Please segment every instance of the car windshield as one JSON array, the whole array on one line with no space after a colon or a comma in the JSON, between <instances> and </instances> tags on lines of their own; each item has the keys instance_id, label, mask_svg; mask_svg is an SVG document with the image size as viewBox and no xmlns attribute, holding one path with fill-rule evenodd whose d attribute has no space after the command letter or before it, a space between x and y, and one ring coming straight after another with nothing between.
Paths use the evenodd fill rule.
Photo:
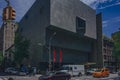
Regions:
<instances>
[{"instance_id":1,"label":"car windshield","mask_svg":"<svg viewBox=\"0 0 120 80\"><path fill-rule=\"evenodd\" d=\"M97 70L95 69L88 69L87 71L93 72Z\"/></svg>"},{"instance_id":2,"label":"car windshield","mask_svg":"<svg viewBox=\"0 0 120 80\"><path fill-rule=\"evenodd\" d=\"M93 72L95 70L89 70L87 71Z\"/></svg>"},{"instance_id":3,"label":"car windshield","mask_svg":"<svg viewBox=\"0 0 120 80\"><path fill-rule=\"evenodd\" d=\"M50 76L54 75L54 72L48 72L47 75Z\"/></svg>"},{"instance_id":4,"label":"car windshield","mask_svg":"<svg viewBox=\"0 0 120 80\"><path fill-rule=\"evenodd\" d=\"M62 67L63 70L69 70L69 67Z\"/></svg>"},{"instance_id":5,"label":"car windshield","mask_svg":"<svg viewBox=\"0 0 120 80\"><path fill-rule=\"evenodd\" d=\"M101 70L97 70L94 72L101 72Z\"/></svg>"},{"instance_id":6,"label":"car windshield","mask_svg":"<svg viewBox=\"0 0 120 80\"><path fill-rule=\"evenodd\" d=\"M17 70L14 68L8 68L8 70Z\"/></svg>"}]
</instances>

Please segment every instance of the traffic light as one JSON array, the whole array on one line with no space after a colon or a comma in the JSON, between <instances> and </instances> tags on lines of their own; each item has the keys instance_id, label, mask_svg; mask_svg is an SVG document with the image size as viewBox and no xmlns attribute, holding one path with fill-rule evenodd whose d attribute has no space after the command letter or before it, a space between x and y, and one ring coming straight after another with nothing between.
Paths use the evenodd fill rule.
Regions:
<instances>
[{"instance_id":1,"label":"traffic light","mask_svg":"<svg viewBox=\"0 0 120 80\"><path fill-rule=\"evenodd\" d=\"M15 20L16 14L15 10L10 6L7 6L7 7L3 9L3 20Z\"/></svg>"},{"instance_id":2,"label":"traffic light","mask_svg":"<svg viewBox=\"0 0 120 80\"><path fill-rule=\"evenodd\" d=\"M10 10L10 18L11 20L15 20L16 14L15 10L12 8Z\"/></svg>"},{"instance_id":3,"label":"traffic light","mask_svg":"<svg viewBox=\"0 0 120 80\"><path fill-rule=\"evenodd\" d=\"M3 15L2 19L5 20L7 19L7 14L3 13Z\"/></svg>"},{"instance_id":4,"label":"traffic light","mask_svg":"<svg viewBox=\"0 0 120 80\"><path fill-rule=\"evenodd\" d=\"M9 18L8 10L9 10L7 7L3 9L3 13L2 16L3 14L2 19L4 20L8 20Z\"/></svg>"}]
</instances>

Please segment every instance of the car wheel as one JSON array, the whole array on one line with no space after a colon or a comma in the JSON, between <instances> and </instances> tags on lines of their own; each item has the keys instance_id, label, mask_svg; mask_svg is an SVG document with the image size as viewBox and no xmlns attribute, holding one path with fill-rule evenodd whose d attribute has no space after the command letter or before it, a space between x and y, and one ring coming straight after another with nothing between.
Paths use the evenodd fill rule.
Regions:
<instances>
[{"instance_id":1,"label":"car wheel","mask_svg":"<svg viewBox=\"0 0 120 80\"><path fill-rule=\"evenodd\" d=\"M69 80L69 78L64 79L67 80Z\"/></svg>"},{"instance_id":2,"label":"car wheel","mask_svg":"<svg viewBox=\"0 0 120 80\"><path fill-rule=\"evenodd\" d=\"M79 72L78 77L82 76L81 72L80 74Z\"/></svg>"},{"instance_id":3,"label":"car wheel","mask_svg":"<svg viewBox=\"0 0 120 80\"><path fill-rule=\"evenodd\" d=\"M117 75L120 76L120 73Z\"/></svg>"},{"instance_id":4,"label":"car wheel","mask_svg":"<svg viewBox=\"0 0 120 80\"><path fill-rule=\"evenodd\" d=\"M107 74L107 77L109 77L109 74Z\"/></svg>"}]
</instances>

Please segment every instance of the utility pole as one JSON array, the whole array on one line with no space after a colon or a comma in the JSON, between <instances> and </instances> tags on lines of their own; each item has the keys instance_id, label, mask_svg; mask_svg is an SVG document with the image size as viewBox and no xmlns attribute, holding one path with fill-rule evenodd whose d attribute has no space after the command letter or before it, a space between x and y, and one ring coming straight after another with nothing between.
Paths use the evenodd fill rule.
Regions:
<instances>
[{"instance_id":1,"label":"utility pole","mask_svg":"<svg viewBox=\"0 0 120 80\"><path fill-rule=\"evenodd\" d=\"M52 64L51 63L51 42L53 38L56 34L56 33L55 31L51 37L50 36L49 43L49 71L51 71Z\"/></svg>"},{"instance_id":2,"label":"utility pole","mask_svg":"<svg viewBox=\"0 0 120 80\"><path fill-rule=\"evenodd\" d=\"M7 2L7 6L11 5L10 4L10 1L8 0L4 0Z\"/></svg>"}]
</instances>

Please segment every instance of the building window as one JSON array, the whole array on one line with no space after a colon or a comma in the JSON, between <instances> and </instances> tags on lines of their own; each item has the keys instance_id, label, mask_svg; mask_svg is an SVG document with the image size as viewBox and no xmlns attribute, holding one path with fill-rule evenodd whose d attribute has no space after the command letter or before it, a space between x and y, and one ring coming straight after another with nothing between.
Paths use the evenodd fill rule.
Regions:
<instances>
[{"instance_id":1,"label":"building window","mask_svg":"<svg viewBox=\"0 0 120 80\"><path fill-rule=\"evenodd\" d=\"M105 61L107 58L105 54L104 57Z\"/></svg>"},{"instance_id":2,"label":"building window","mask_svg":"<svg viewBox=\"0 0 120 80\"><path fill-rule=\"evenodd\" d=\"M81 17L76 17L76 30L78 34L83 35L85 34L86 26L86 21L80 18Z\"/></svg>"},{"instance_id":3,"label":"building window","mask_svg":"<svg viewBox=\"0 0 120 80\"><path fill-rule=\"evenodd\" d=\"M17 25L14 25L14 29L16 26Z\"/></svg>"},{"instance_id":4,"label":"building window","mask_svg":"<svg viewBox=\"0 0 120 80\"><path fill-rule=\"evenodd\" d=\"M106 53L106 49L104 49L104 53Z\"/></svg>"}]
</instances>

